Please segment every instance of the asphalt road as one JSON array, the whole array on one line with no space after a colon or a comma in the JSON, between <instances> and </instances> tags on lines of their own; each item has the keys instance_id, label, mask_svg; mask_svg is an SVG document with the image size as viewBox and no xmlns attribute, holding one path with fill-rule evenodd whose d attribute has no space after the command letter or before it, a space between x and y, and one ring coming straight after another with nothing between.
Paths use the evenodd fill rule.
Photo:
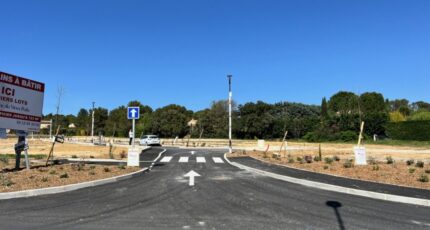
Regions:
<instances>
[{"instance_id":1,"label":"asphalt road","mask_svg":"<svg viewBox=\"0 0 430 230\"><path fill-rule=\"evenodd\" d=\"M158 160L165 162L156 164L152 171L125 181L61 194L21 199L0 201L0 229L241 229L397 229L430 229L430 208L388 202L329 192L288 183L242 171L228 164L222 157L224 151L201 150L192 155L189 150L170 149ZM199 173L202 177L196 177L194 187L189 187L189 179L183 176L191 170ZM162 151L154 148L150 154L157 155L155 151ZM196 162L198 156L200 163Z\"/></svg>"}]
</instances>

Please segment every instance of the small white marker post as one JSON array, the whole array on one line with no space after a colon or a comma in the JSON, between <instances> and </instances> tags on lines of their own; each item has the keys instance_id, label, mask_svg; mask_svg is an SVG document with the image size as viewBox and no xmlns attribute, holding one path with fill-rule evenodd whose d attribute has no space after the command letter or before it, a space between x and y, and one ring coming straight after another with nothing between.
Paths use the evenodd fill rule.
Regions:
<instances>
[{"instance_id":1,"label":"small white marker post","mask_svg":"<svg viewBox=\"0 0 430 230\"><path fill-rule=\"evenodd\" d=\"M357 146L355 147L354 148L355 161L355 165L367 165L366 151L365 147L362 147L361 144L363 138L364 124L366 123L362 122L361 124L359 137Z\"/></svg>"},{"instance_id":2,"label":"small white marker post","mask_svg":"<svg viewBox=\"0 0 430 230\"><path fill-rule=\"evenodd\" d=\"M194 186L195 184L195 177L200 177L200 175L194 171L192 170L183 176L186 178L189 177L189 186Z\"/></svg>"}]
</instances>

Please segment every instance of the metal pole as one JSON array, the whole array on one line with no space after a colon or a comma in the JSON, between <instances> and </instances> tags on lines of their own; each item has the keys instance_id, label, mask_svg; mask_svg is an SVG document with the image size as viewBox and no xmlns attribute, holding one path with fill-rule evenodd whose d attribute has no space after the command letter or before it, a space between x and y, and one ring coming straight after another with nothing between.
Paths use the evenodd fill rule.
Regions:
<instances>
[{"instance_id":1,"label":"metal pole","mask_svg":"<svg viewBox=\"0 0 430 230\"><path fill-rule=\"evenodd\" d=\"M229 106L229 153L232 153L232 92L231 81L232 75L228 75L229 85L229 102L228 100Z\"/></svg>"},{"instance_id":2,"label":"metal pole","mask_svg":"<svg viewBox=\"0 0 430 230\"><path fill-rule=\"evenodd\" d=\"M135 146L135 119L133 119L132 122L132 130L133 134L132 141L132 147L134 150Z\"/></svg>"},{"instance_id":3,"label":"metal pole","mask_svg":"<svg viewBox=\"0 0 430 230\"><path fill-rule=\"evenodd\" d=\"M95 102L93 102L92 105L92 119L91 138L91 139L94 144L94 119L95 119L94 117L95 113L94 108L95 110Z\"/></svg>"}]
</instances>

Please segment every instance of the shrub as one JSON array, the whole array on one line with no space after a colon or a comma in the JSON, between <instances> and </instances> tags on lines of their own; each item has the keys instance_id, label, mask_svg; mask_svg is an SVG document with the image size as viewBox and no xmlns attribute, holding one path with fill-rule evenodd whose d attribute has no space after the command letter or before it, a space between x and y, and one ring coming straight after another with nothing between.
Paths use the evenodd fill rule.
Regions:
<instances>
[{"instance_id":1,"label":"shrub","mask_svg":"<svg viewBox=\"0 0 430 230\"><path fill-rule=\"evenodd\" d=\"M60 178L65 179L65 178L69 178L69 175L66 173L64 173L60 175Z\"/></svg>"},{"instance_id":2,"label":"shrub","mask_svg":"<svg viewBox=\"0 0 430 230\"><path fill-rule=\"evenodd\" d=\"M415 166L415 167L420 168L424 168L424 162L422 161L417 161L416 165Z\"/></svg>"},{"instance_id":3,"label":"shrub","mask_svg":"<svg viewBox=\"0 0 430 230\"><path fill-rule=\"evenodd\" d=\"M48 182L48 177L42 177L41 181L44 182Z\"/></svg>"},{"instance_id":4,"label":"shrub","mask_svg":"<svg viewBox=\"0 0 430 230\"><path fill-rule=\"evenodd\" d=\"M426 174L430 174L430 169L428 169L426 170L425 171Z\"/></svg>"},{"instance_id":5,"label":"shrub","mask_svg":"<svg viewBox=\"0 0 430 230\"><path fill-rule=\"evenodd\" d=\"M95 165L91 165L90 168L92 170L93 170L97 167Z\"/></svg>"},{"instance_id":6,"label":"shrub","mask_svg":"<svg viewBox=\"0 0 430 230\"><path fill-rule=\"evenodd\" d=\"M104 167L104 172L107 172L105 173L110 172L111 172L110 168L106 167Z\"/></svg>"},{"instance_id":7,"label":"shrub","mask_svg":"<svg viewBox=\"0 0 430 230\"><path fill-rule=\"evenodd\" d=\"M326 170L330 167L326 165L324 165L323 169L324 167L324 170Z\"/></svg>"},{"instance_id":8,"label":"shrub","mask_svg":"<svg viewBox=\"0 0 430 230\"><path fill-rule=\"evenodd\" d=\"M56 171L54 170L52 170L48 173L52 175L56 174Z\"/></svg>"},{"instance_id":9,"label":"shrub","mask_svg":"<svg viewBox=\"0 0 430 230\"><path fill-rule=\"evenodd\" d=\"M314 159L315 162L317 162L321 161L321 157L317 156L315 156Z\"/></svg>"},{"instance_id":10,"label":"shrub","mask_svg":"<svg viewBox=\"0 0 430 230\"><path fill-rule=\"evenodd\" d=\"M94 156L90 155L90 158L92 159L96 158Z\"/></svg>"},{"instance_id":11,"label":"shrub","mask_svg":"<svg viewBox=\"0 0 430 230\"><path fill-rule=\"evenodd\" d=\"M120 153L120 158L122 159L126 158L127 154L123 149Z\"/></svg>"},{"instance_id":12,"label":"shrub","mask_svg":"<svg viewBox=\"0 0 430 230\"><path fill-rule=\"evenodd\" d=\"M313 161L313 160L312 156L308 156L310 155L304 157L304 161L307 163L312 163Z\"/></svg>"},{"instance_id":13,"label":"shrub","mask_svg":"<svg viewBox=\"0 0 430 230\"><path fill-rule=\"evenodd\" d=\"M288 163L294 163L296 161L292 158L289 158L288 161Z\"/></svg>"},{"instance_id":14,"label":"shrub","mask_svg":"<svg viewBox=\"0 0 430 230\"><path fill-rule=\"evenodd\" d=\"M328 157L324 158L325 163L328 164L332 164L333 163L333 159Z\"/></svg>"},{"instance_id":15,"label":"shrub","mask_svg":"<svg viewBox=\"0 0 430 230\"><path fill-rule=\"evenodd\" d=\"M338 156L333 156L333 161L338 161L336 162L340 161L340 158Z\"/></svg>"},{"instance_id":16,"label":"shrub","mask_svg":"<svg viewBox=\"0 0 430 230\"><path fill-rule=\"evenodd\" d=\"M299 163L300 162L303 160L301 157L297 157L296 159Z\"/></svg>"},{"instance_id":17,"label":"shrub","mask_svg":"<svg viewBox=\"0 0 430 230\"><path fill-rule=\"evenodd\" d=\"M394 122L390 122L385 125L386 133L390 138L397 140L409 140L422 141L426 141L430 139L430 121L414 121Z\"/></svg>"},{"instance_id":18,"label":"shrub","mask_svg":"<svg viewBox=\"0 0 430 230\"><path fill-rule=\"evenodd\" d=\"M429 179L427 175L423 174L418 178L419 183L420 182L425 183L429 182Z\"/></svg>"},{"instance_id":19,"label":"shrub","mask_svg":"<svg viewBox=\"0 0 430 230\"><path fill-rule=\"evenodd\" d=\"M352 162L350 161L346 161L343 165L344 168L352 168L353 166Z\"/></svg>"},{"instance_id":20,"label":"shrub","mask_svg":"<svg viewBox=\"0 0 430 230\"><path fill-rule=\"evenodd\" d=\"M388 164L394 164L394 159L390 156L386 158L387 165Z\"/></svg>"},{"instance_id":21,"label":"shrub","mask_svg":"<svg viewBox=\"0 0 430 230\"><path fill-rule=\"evenodd\" d=\"M406 161L407 166L410 166L414 164L416 162L412 159L410 159Z\"/></svg>"},{"instance_id":22,"label":"shrub","mask_svg":"<svg viewBox=\"0 0 430 230\"><path fill-rule=\"evenodd\" d=\"M368 164L371 165L376 165L377 163L376 159L373 157L369 157L368 160Z\"/></svg>"},{"instance_id":23,"label":"shrub","mask_svg":"<svg viewBox=\"0 0 430 230\"><path fill-rule=\"evenodd\" d=\"M371 170L375 171L379 171L380 168L379 165L375 164L374 166L373 164L373 169Z\"/></svg>"},{"instance_id":24,"label":"shrub","mask_svg":"<svg viewBox=\"0 0 430 230\"><path fill-rule=\"evenodd\" d=\"M90 175L94 175L97 174L93 171L90 171L89 174Z\"/></svg>"},{"instance_id":25,"label":"shrub","mask_svg":"<svg viewBox=\"0 0 430 230\"><path fill-rule=\"evenodd\" d=\"M120 169L126 169L125 165L121 165L117 167Z\"/></svg>"},{"instance_id":26,"label":"shrub","mask_svg":"<svg viewBox=\"0 0 430 230\"><path fill-rule=\"evenodd\" d=\"M13 185L14 183L8 178L2 174L0 174L0 183L2 186L9 187Z\"/></svg>"},{"instance_id":27,"label":"shrub","mask_svg":"<svg viewBox=\"0 0 430 230\"><path fill-rule=\"evenodd\" d=\"M415 168L409 168L409 173L413 174L416 170Z\"/></svg>"},{"instance_id":28,"label":"shrub","mask_svg":"<svg viewBox=\"0 0 430 230\"><path fill-rule=\"evenodd\" d=\"M9 157L6 155L0 155L0 162L4 162L2 163L7 164L9 163Z\"/></svg>"},{"instance_id":29,"label":"shrub","mask_svg":"<svg viewBox=\"0 0 430 230\"><path fill-rule=\"evenodd\" d=\"M77 155L73 155L70 157L74 159L78 158Z\"/></svg>"},{"instance_id":30,"label":"shrub","mask_svg":"<svg viewBox=\"0 0 430 230\"><path fill-rule=\"evenodd\" d=\"M358 136L356 132L352 131L345 131L341 132L336 135L336 139L346 142L353 141L358 139Z\"/></svg>"}]
</instances>

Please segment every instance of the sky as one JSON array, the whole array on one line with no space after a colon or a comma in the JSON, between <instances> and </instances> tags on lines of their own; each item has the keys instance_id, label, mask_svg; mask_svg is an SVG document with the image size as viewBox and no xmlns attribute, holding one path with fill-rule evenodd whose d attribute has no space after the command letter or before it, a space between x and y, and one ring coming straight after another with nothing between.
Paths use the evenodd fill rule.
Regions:
<instances>
[{"instance_id":1,"label":"sky","mask_svg":"<svg viewBox=\"0 0 430 230\"><path fill-rule=\"evenodd\" d=\"M132 100L137 100L156 109L172 103L179 104L195 111L209 107L212 101L228 98L228 74L233 74L233 98L239 104L261 100L270 103L287 101L311 104L320 104L322 97L329 97L340 90L351 91L358 94L369 91L381 92L388 99L405 98L411 101L430 101L430 0L403 0L234 0L63 0L0 0L0 71L46 83L44 114L55 112L58 87L64 88L61 113L76 114L80 108L90 108L93 101L99 106L110 109L123 105Z\"/></svg>"}]
</instances>

